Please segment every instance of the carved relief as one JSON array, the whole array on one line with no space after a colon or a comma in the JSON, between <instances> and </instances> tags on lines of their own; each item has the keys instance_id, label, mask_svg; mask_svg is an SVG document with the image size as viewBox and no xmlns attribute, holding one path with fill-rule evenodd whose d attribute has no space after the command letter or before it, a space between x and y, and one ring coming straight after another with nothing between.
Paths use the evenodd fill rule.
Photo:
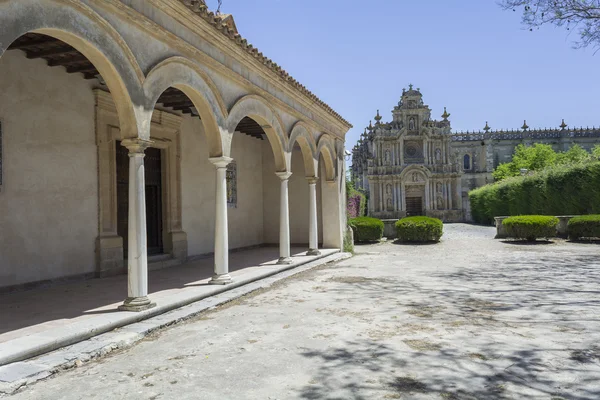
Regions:
<instances>
[{"instance_id":1,"label":"carved relief","mask_svg":"<svg viewBox=\"0 0 600 400\"><path fill-rule=\"evenodd\" d=\"M442 153L440 149L438 148L436 148L435 153L435 159L437 163L441 162L441 157Z\"/></svg>"}]
</instances>

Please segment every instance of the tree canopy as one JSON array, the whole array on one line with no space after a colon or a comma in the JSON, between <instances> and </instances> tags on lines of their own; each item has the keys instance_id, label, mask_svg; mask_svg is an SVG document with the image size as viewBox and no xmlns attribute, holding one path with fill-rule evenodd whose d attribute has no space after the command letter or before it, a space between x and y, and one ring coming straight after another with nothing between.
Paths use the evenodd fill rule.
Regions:
<instances>
[{"instance_id":1,"label":"tree canopy","mask_svg":"<svg viewBox=\"0 0 600 400\"><path fill-rule=\"evenodd\" d=\"M548 24L566 28L568 30L576 30L579 38L575 43L575 48L583 48L589 46L600 51L600 0L501 0L500 5L505 9L516 11L522 11L522 23L531 30Z\"/></svg>"},{"instance_id":2,"label":"tree canopy","mask_svg":"<svg viewBox=\"0 0 600 400\"><path fill-rule=\"evenodd\" d=\"M590 153L577 144L573 145L570 149L564 152L555 152L551 145L537 143L532 146L526 146L520 143L516 148L511 162L507 163L501 164L494 170L493 176L496 181L499 181L509 177L520 175L522 170L533 171L539 171L552 166L582 163L600 159L600 145L596 145Z\"/></svg>"}]
</instances>

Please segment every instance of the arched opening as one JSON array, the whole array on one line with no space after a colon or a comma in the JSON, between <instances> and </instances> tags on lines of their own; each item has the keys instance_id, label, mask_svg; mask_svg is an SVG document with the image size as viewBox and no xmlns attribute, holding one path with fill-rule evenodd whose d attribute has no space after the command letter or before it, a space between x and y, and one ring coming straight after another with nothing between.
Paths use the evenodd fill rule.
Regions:
<instances>
[{"instance_id":1,"label":"arched opening","mask_svg":"<svg viewBox=\"0 0 600 400\"><path fill-rule=\"evenodd\" d=\"M469 154L465 154L463 158L463 166L464 170L470 170L471 168L471 158Z\"/></svg>"},{"instance_id":2,"label":"arched opening","mask_svg":"<svg viewBox=\"0 0 600 400\"><path fill-rule=\"evenodd\" d=\"M310 185L311 181L315 184L316 198L317 222L317 245L320 249L322 242L321 218L319 218L319 211L321 208L321 194L320 181L314 167L314 157L307 146L303 149L299 141L296 141L292 147L291 156L291 168L292 174L289 185L290 225L291 242L297 252L306 251L306 249L311 247L309 242L310 234L310 204L311 200Z\"/></svg>"},{"instance_id":3,"label":"arched opening","mask_svg":"<svg viewBox=\"0 0 600 400\"><path fill-rule=\"evenodd\" d=\"M70 43L50 35L53 31L45 29L44 34L39 32L25 34L13 41L0 59L0 130L2 175L0 205L3 211L0 219L5 236L0 241L0 251L3 255L1 270L0 289L10 287L14 289L35 287L37 283L79 279L102 275L105 271L97 261L97 255L110 249L100 244L111 242L116 249L116 221L99 219L98 213L103 178L98 171L100 149L96 144L105 140L104 133L96 130L96 115L101 99L111 103L114 111L111 115L111 126L117 130L125 124L131 129L136 125L129 96L123 92L125 86L108 60L102 58L102 54L87 43L64 32L56 35ZM111 272L124 272L122 261L111 266ZM119 92L114 100L109 90ZM108 76L104 75L99 71L108 71Z\"/></svg>"}]
</instances>

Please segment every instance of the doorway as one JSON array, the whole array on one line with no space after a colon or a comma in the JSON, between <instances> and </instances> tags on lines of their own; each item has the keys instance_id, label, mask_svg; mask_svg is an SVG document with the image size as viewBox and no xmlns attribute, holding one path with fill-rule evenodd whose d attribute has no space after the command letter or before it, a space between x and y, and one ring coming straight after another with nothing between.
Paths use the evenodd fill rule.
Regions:
<instances>
[{"instance_id":1,"label":"doorway","mask_svg":"<svg viewBox=\"0 0 600 400\"><path fill-rule=\"evenodd\" d=\"M406 210L407 216L423 216L422 198L423 197L406 197Z\"/></svg>"},{"instance_id":2,"label":"doorway","mask_svg":"<svg viewBox=\"0 0 600 400\"><path fill-rule=\"evenodd\" d=\"M160 149L152 148L148 148L145 152L144 162L145 178L146 214L147 242L148 255L157 255L164 253L163 240L162 201L162 155ZM128 250L129 174L129 151L118 141L116 145L117 193L117 234L123 238L123 247L124 257L127 258Z\"/></svg>"}]
</instances>

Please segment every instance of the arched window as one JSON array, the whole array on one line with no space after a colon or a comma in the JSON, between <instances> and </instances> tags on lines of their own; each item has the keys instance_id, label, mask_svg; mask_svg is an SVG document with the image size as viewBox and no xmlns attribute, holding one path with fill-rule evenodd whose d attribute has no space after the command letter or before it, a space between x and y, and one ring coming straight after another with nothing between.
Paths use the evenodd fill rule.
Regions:
<instances>
[{"instance_id":1,"label":"arched window","mask_svg":"<svg viewBox=\"0 0 600 400\"><path fill-rule=\"evenodd\" d=\"M470 170L471 168L471 158L469 154L465 154L463 160L463 164L464 170Z\"/></svg>"}]
</instances>

